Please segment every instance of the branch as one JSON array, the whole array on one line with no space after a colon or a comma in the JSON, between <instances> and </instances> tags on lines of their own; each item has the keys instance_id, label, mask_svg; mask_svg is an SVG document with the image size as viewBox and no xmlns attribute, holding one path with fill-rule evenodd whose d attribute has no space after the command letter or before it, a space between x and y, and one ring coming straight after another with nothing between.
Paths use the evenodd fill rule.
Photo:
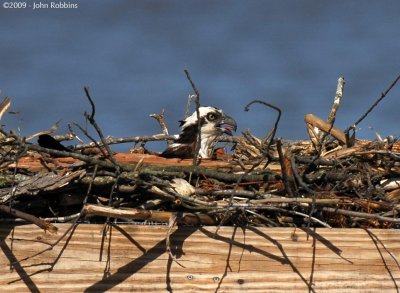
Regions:
<instances>
[{"instance_id":1,"label":"branch","mask_svg":"<svg viewBox=\"0 0 400 293\"><path fill-rule=\"evenodd\" d=\"M51 233L56 233L58 229L53 224L49 223L42 219L36 217L32 215L17 210L10 207L6 205L0 205L0 211L11 215L15 217L23 219L32 223L36 225L42 229Z\"/></svg>"},{"instance_id":2,"label":"branch","mask_svg":"<svg viewBox=\"0 0 400 293\"><path fill-rule=\"evenodd\" d=\"M171 212L164 211L144 210L129 208L121 209L117 209L110 207L101 206L90 204L86 204L83 210L85 215L94 215L114 218L136 220L144 220L148 221L168 223L170 219L175 213ZM216 225L216 220L212 217L208 215L199 213L183 213L181 217L178 217L178 223L190 225Z\"/></svg>"},{"instance_id":3,"label":"branch","mask_svg":"<svg viewBox=\"0 0 400 293\"><path fill-rule=\"evenodd\" d=\"M201 132L200 115L199 111L200 105L199 98L200 100L200 94L191 78L190 74L189 74L188 70L185 69L184 71L186 75L186 76L190 83L196 95L195 100L196 105L197 123L197 130L198 134L196 144L193 160L193 166L199 165L198 164L198 157L200 149L201 143Z\"/></svg>"},{"instance_id":4,"label":"branch","mask_svg":"<svg viewBox=\"0 0 400 293\"><path fill-rule=\"evenodd\" d=\"M7 98L4 98L2 102L0 104L0 121L3 115L9 108L11 104L11 102L10 98L6 97Z\"/></svg>"},{"instance_id":5,"label":"branch","mask_svg":"<svg viewBox=\"0 0 400 293\"><path fill-rule=\"evenodd\" d=\"M361 121L365 119L368 114L382 101L390 91L396 84L399 80L400 78L400 74L392 83L387 89L386 91L382 93L380 98L361 116L353 125L348 127L344 132L346 135L352 128L354 129Z\"/></svg>"}]
</instances>

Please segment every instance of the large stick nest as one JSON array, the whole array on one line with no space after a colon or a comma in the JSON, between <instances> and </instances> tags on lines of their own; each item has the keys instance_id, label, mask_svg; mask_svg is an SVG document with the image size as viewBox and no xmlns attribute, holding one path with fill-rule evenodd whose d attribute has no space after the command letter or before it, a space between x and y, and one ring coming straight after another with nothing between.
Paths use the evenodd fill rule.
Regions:
<instances>
[{"instance_id":1,"label":"large stick nest","mask_svg":"<svg viewBox=\"0 0 400 293\"><path fill-rule=\"evenodd\" d=\"M196 225L227 225L280 227L284 226L297 227L323 226L328 227L398 227L400 220L398 216L400 193L400 144L394 139L378 139L374 141L360 141L349 135L351 128L343 132L333 126L335 114L342 94L339 81L334 105L327 122L313 115L307 115L305 120L310 134L310 140L294 142L275 137L277 123L264 138L257 138L248 131L237 137L220 139L234 148L231 153L224 152L222 148L216 150L214 160L183 160L162 158L146 149L145 142L156 140L173 141L174 137L167 135L163 113L151 116L159 121L164 133L145 137L116 138L104 137L94 118L94 104L86 87L86 93L92 105L92 113L84 115L97 132L99 139L95 140L82 128L76 125L93 142L75 145L72 152L41 147L32 141L36 136L52 134L58 126L26 138L1 128L0 147L0 208L3 218L8 218L12 215L35 223L44 228L52 230L51 222L81 221L90 222L119 221L137 223L162 223ZM114 154L111 149L114 143L141 142L128 153ZM77 138L72 129L69 134L53 137L59 141ZM0 119L11 103L7 97L1 105Z\"/></svg>"}]
</instances>

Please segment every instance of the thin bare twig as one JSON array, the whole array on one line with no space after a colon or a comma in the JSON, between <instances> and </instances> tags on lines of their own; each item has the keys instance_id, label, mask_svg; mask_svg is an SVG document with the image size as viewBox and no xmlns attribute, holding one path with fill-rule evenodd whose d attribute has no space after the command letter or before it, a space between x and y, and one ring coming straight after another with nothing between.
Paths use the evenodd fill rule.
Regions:
<instances>
[{"instance_id":1,"label":"thin bare twig","mask_svg":"<svg viewBox=\"0 0 400 293\"><path fill-rule=\"evenodd\" d=\"M85 111L84 115L95 129L98 134L101 141L108 154L108 156L107 156L110 160L116 167L116 171L118 172L120 171L120 167L117 161L116 161L110 148L106 141L101 129L100 128L94 118L95 112L95 105L89 93L89 87L85 85L84 89L87 97L90 103L92 108L92 112L90 115L86 112Z\"/></svg>"},{"instance_id":2,"label":"thin bare twig","mask_svg":"<svg viewBox=\"0 0 400 293\"><path fill-rule=\"evenodd\" d=\"M353 125L348 127L344 132L346 134L348 134L350 130L351 129L355 129L356 126L364 120L371 111L383 100L390 91L396 84L400 79L400 74L389 86L386 90L386 91L382 93L380 98L361 116Z\"/></svg>"},{"instance_id":3,"label":"thin bare twig","mask_svg":"<svg viewBox=\"0 0 400 293\"><path fill-rule=\"evenodd\" d=\"M196 107L197 123L197 137L195 150L193 160L193 166L197 166L198 164L199 154L201 143L201 133L200 114L199 110L200 106L200 94L197 89L193 81L192 80L188 70L185 69L184 71L186 75L186 76L190 83L196 95L195 100Z\"/></svg>"},{"instance_id":4,"label":"thin bare twig","mask_svg":"<svg viewBox=\"0 0 400 293\"><path fill-rule=\"evenodd\" d=\"M278 115L273 128L272 134L270 138L269 142L266 149L268 151L274 140L275 135L278 127L279 121L280 123L281 112L280 108L277 107L271 104L264 101L258 100L254 100L245 106L245 110L246 112L250 110L250 106L255 103L258 103L264 105L273 109L277 111L278 113Z\"/></svg>"}]
</instances>

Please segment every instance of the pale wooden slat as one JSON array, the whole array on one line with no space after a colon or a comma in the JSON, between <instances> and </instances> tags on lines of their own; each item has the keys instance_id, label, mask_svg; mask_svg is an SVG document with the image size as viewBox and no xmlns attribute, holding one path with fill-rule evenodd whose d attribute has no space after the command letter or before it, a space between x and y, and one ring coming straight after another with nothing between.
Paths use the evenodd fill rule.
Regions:
<instances>
[{"instance_id":1,"label":"pale wooden slat","mask_svg":"<svg viewBox=\"0 0 400 293\"><path fill-rule=\"evenodd\" d=\"M218 234L214 235L215 227L200 228L182 227L171 234L172 251L180 265L170 260L164 243L168 228L164 226L146 226L122 225L112 228L109 269L107 273L107 253L109 246L109 233L102 246L101 225L78 225L67 245L65 238L53 250L17 264L13 270L9 271L9 263L30 256L47 247L43 242L52 243L68 228L68 224L58 224L58 235L48 234L32 225L25 225L14 227L4 224L0 229L0 292L102 292L108 290L115 292L166 292L169 287L174 292L286 292L308 292L310 284L315 292L397 292L400 281L400 267L398 261L400 254L399 230L319 229L312 231L309 240L304 230L285 228L250 228L245 230L222 226ZM47 270L59 258L52 271ZM15 239L11 244L11 233ZM100 261L100 250L103 254Z\"/></svg>"}]
</instances>

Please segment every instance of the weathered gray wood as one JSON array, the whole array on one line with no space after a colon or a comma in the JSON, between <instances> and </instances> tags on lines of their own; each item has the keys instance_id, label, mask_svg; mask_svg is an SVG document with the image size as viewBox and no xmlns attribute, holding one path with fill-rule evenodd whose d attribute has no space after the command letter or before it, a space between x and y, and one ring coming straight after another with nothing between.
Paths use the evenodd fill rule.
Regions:
<instances>
[{"instance_id":1,"label":"weathered gray wood","mask_svg":"<svg viewBox=\"0 0 400 293\"><path fill-rule=\"evenodd\" d=\"M53 191L58 190L65 186L74 179L84 175L86 173L85 169L76 171L61 175L58 175L51 172L43 173L38 173L34 175L30 178L20 182L13 187L5 188L0 189L0 203L7 202L12 196L27 195L35 195L41 192L49 192Z\"/></svg>"},{"instance_id":2,"label":"weathered gray wood","mask_svg":"<svg viewBox=\"0 0 400 293\"><path fill-rule=\"evenodd\" d=\"M58 235L47 234L33 225L12 226L2 223L0 230L0 292L104 292L108 290L115 292L168 292L287 292L363 292L397 292L400 284L400 268L398 260L400 256L399 230L325 229L317 229L312 232L308 240L305 231L292 228L251 228L244 230L240 228L224 227L215 235L215 227L200 228L182 227L173 231L170 237L172 252L178 263L172 260L166 252L165 241L168 227L124 225L115 226L103 241L101 233L103 225L79 225L71 236L63 240L52 250L14 265L12 271L9 264L32 255L49 246L44 243L53 243L68 228L69 224L60 224Z\"/></svg>"}]
</instances>

